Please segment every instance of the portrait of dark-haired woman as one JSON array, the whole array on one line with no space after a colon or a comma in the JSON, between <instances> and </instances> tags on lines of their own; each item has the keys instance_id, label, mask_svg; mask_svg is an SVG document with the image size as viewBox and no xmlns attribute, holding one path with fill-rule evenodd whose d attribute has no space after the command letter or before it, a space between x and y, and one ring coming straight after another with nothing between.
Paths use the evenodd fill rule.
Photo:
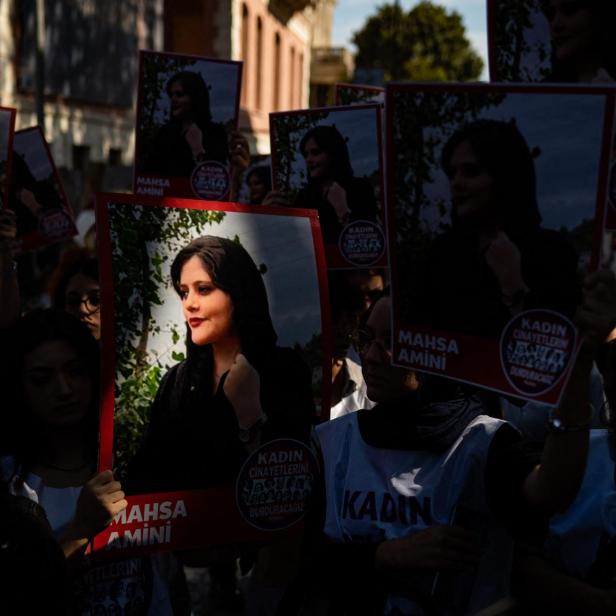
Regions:
<instances>
[{"instance_id":1,"label":"portrait of dark-haired woman","mask_svg":"<svg viewBox=\"0 0 616 616\"><path fill-rule=\"evenodd\" d=\"M579 280L577 253L560 232L544 229L537 201L534 158L524 138L514 123L484 119L467 124L455 132L443 148L441 162L449 180L451 200L451 227L435 239L429 252L419 305L423 311L422 319L438 329L478 336L492 337L499 335L505 324L516 314L532 308L551 309L572 318L580 300L581 290Z\"/></svg>"},{"instance_id":2,"label":"portrait of dark-haired woman","mask_svg":"<svg viewBox=\"0 0 616 616\"><path fill-rule=\"evenodd\" d=\"M249 254L239 243L222 237L205 236L193 240L176 255L171 267L172 284L179 297L188 331L186 359L171 368L163 378L151 410L150 422L141 447L129 467L126 486L132 491L147 492L203 488L215 485L232 483L248 453L267 440L285 437L307 441L314 416L310 370L292 349L278 347L262 276Z\"/></svg>"},{"instance_id":3,"label":"portrait of dark-haired woman","mask_svg":"<svg viewBox=\"0 0 616 616\"><path fill-rule=\"evenodd\" d=\"M551 56L552 70L546 81L552 82L603 83L616 81L616 3L604 0L540 0L540 7L548 23L550 32L552 52Z\"/></svg>"},{"instance_id":4,"label":"portrait of dark-haired woman","mask_svg":"<svg viewBox=\"0 0 616 616\"><path fill-rule=\"evenodd\" d=\"M166 83L166 92L169 98L170 111L168 121L158 130L150 149L146 154L141 172L174 177L189 177L196 165L204 160L215 161L225 164L229 162L228 137L222 124L213 122L210 104L209 87L199 73L185 70L175 73Z\"/></svg>"},{"instance_id":5,"label":"portrait of dark-haired woman","mask_svg":"<svg viewBox=\"0 0 616 616\"><path fill-rule=\"evenodd\" d=\"M340 232L347 223L358 220L378 221L379 209L372 185L368 179L355 177L351 162L346 140L334 125L319 125L306 132L300 141L299 150L306 163L307 182L297 195L294 206L318 210L324 243L337 243Z\"/></svg>"}]
</instances>

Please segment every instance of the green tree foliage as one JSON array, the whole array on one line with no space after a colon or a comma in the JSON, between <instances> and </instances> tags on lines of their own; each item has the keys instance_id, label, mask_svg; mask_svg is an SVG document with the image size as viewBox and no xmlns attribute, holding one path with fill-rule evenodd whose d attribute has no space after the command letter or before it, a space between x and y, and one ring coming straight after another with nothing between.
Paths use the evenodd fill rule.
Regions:
<instances>
[{"instance_id":1,"label":"green tree foliage","mask_svg":"<svg viewBox=\"0 0 616 616\"><path fill-rule=\"evenodd\" d=\"M358 49L356 65L363 68L379 68L384 70L385 80L409 79L414 80L444 81L448 80L463 81L478 79L483 69L483 61L473 49L466 35L461 15L455 11L448 12L445 8L424 0L407 12L398 4L385 4L378 8L377 13L368 19L363 28L354 34L353 41Z\"/></svg>"},{"instance_id":2,"label":"green tree foliage","mask_svg":"<svg viewBox=\"0 0 616 616\"><path fill-rule=\"evenodd\" d=\"M499 81L540 81L548 76L550 72L549 59L549 50L544 41L538 40L532 43L525 37L527 30L532 27L531 16L540 12L539 0L517 0L513 2L494 2L495 46L495 64L497 68L497 76ZM523 59L533 54L537 61L530 66L524 66Z\"/></svg>"},{"instance_id":3,"label":"green tree foliage","mask_svg":"<svg viewBox=\"0 0 616 616\"><path fill-rule=\"evenodd\" d=\"M162 376L168 366L158 357L149 352L150 336L165 333L152 317L153 307L162 305L161 292L167 284L170 261L189 239L203 232L207 226L221 221L226 213L217 211L182 209L115 203L108 206L112 247L112 269L114 297L116 388L114 430L116 459L116 466L121 467L135 452L149 416L149 410ZM169 348L174 345L184 336L170 324L165 331L169 334ZM181 353L172 353L172 359L177 362L185 358Z\"/></svg>"}]
</instances>

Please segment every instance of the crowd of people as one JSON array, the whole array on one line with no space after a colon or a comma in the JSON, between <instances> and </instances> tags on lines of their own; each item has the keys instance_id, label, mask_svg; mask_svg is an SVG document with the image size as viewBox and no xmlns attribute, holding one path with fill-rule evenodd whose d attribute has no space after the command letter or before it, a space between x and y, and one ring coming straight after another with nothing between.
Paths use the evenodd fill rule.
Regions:
<instances>
[{"instance_id":1,"label":"crowd of people","mask_svg":"<svg viewBox=\"0 0 616 616\"><path fill-rule=\"evenodd\" d=\"M331 395L329 419L316 417L310 375L292 350L279 347L260 270L240 243L216 236L203 236L182 247L165 273L178 296L187 326L186 357L167 372L152 400L150 426L122 481L109 469L98 468L100 381L101 299L96 251L71 241L62 246L33 299L32 269L20 270L15 245L20 213L0 209L0 377L5 394L0 439L0 612L8 614L192 614L184 566L208 567L221 612L256 616L336 616L498 614L613 614L616 610L616 375L616 278L609 270L589 273L579 286L568 288L575 259L558 242L557 234L542 230L536 206L534 172L529 148L515 126L480 120L453 134L442 155L455 206L452 229L443 238L441 272L427 272L424 316L457 330L484 328L488 333L534 303L549 285L556 306L576 323L581 344L560 403L553 410L441 377L392 366L391 299L386 268L328 272L331 323ZM244 460L262 444L282 436L310 443L320 466L316 482L259 480L251 484L250 503L267 504L276 499L307 499L305 520L295 535L266 544L100 558L88 551L93 539L128 505L127 495L208 486L235 478ZM189 72L175 74L166 85L173 115L157 135L159 156L143 163L151 172L185 173L204 157L228 163L246 176L248 205L291 205L284 195L271 192L269 168L251 162L247 141L239 134L224 135L208 115L197 118L190 101L208 97L206 85ZM306 134L300 147L309 175L297 204L315 209L333 231L354 218L377 220L374 194L349 170L348 151L334 128L322 126ZM448 301L454 287L469 288L471 275L480 282L472 301L465 308ZM585 2L543 2L552 22ZM513 254L518 267L506 277L491 254ZM539 275L547 257L560 262L560 278ZM498 184L510 168L522 169L515 183ZM236 570L250 577L249 589L240 595ZM468 249L468 221L474 223L476 247ZM203 144L206 133L217 135L210 154ZM501 159L490 146L498 141Z\"/></svg>"}]
</instances>

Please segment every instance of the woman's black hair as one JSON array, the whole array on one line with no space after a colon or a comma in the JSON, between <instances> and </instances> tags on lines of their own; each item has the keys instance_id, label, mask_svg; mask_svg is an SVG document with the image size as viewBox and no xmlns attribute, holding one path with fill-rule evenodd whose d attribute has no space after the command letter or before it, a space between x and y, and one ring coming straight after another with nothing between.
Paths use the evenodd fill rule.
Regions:
<instances>
[{"instance_id":1,"label":"woman's black hair","mask_svg":"<svg viewBox=\"0 0 616 616\"><path fill-rule=\"evenodd\" d=\"M502 230L512 237L518 238L526 232L537 229L541 223L536 194L536 176L533 155L515 123L488 119L481 119L465 125L456 131L445 145L441 157L442 167L447 171L455 149L464 142L468 142L479 164L490 175L494 182L494 215ZM459 222L454 209L451 216L454 225Z\"/></svg>"},{"instance_id":2,"label":"woman's black hair","mask_svg":"<svg viewBox=\"0 0 616 616\"><path fill-rule=\"evenodd\" d=\"M307 131L303 136L299 145L299 151L303 155L306 143L312 138L319 148L327 154L332 168L332 176L335 181L343 184L348 181L355 175L351 165L349 152L346 141L335 125L319 125Z\"/></svg>"},{"instance_id":3,"label":"woman's black hair","mask_svg":"<svg viewBox=\"0 0 616 616\"><path fill-rule=\"evenodd\" d=\"M22 469L21 476L25 476L45 440L44 427L39 425L28 409L25 398L24 379L25 362L27 355L46 342L59 340L68 342L75 350L92 383L92 396L89 416L88 444L94 454L98 448L99 390L99 346L87 327L76 317L62 310L49 308L35 310L22 316L14 326L9 335L7 356L10 360L3 376L7 379L4 390L15 392L15 408L8 419L10 439L8 452L15 456Z\"/></svg>"},{"instance_id":4,"label":"woman's black hair","mask_svg":"<svg viewBox=\"0 0 616 616\"><path fill-rule=\"evenodd\" d=\"M595 33L594 40L602 62L602 66L612 78L616 78L616 3L612 0L584 0L583 8L591 12ZM546 80L550 82L577 82L577 77L573 66L569 63L559 61L554 50L552 50L551 59L551 72ZM550 0L540 0L541 11L547 16L550 8Z\"/></svg>"},{"instance_id":5,"label":"woman's black hair","mask_svg":"<svg viewBox=\"0 0 616 616\"><path fill-rule=\"evenodd\" d=\"M99 278L98 263L97 259L89 254L89 252L83 249L79 249L73 253L69 254L62 260L53 276L55 278L52 291L52 304L54 308L65 309L66 291L71 279L76 275L80 274L98 282Z\"/></svg>"},{"instance_id":6,"label":"woman's black hair","mask_svg":"<svg viewBox=\"0 0 616 616\"><path fill-rule=\"evenodd\" d=\"M266 357L275 346L277 337L270 315L267 295L262 276L248 252L236 241L216 236L203 236L192 241L177 254L171 266L171 278L174 289L180 294L180 277L183 266L190 258L197 256L210 276L214 285L229 295L232 301L233 309L232 319L241 344L242 352L254 367L259 367L262 363L261 358ZM199 352L199 347L193 343L188 331L187 342L188 358Z\"/></svg>"},{"instance_id":7,"label":"woman's black hair","mask_svg":"<svg viewBox=\"0 0 616 616\"><path fill-rule=\"evenodd\" d=\"M194 117L197 124L201 127L205 126L212 121L210 102L209 88L200 73L189 71L180 71L172 76L168 81L166 85L167 94L170 95L171 86L175 83L179 81L187 95L191 98ZM172 121L177 119L172 117Z\"/></svg>"}]
</instances>

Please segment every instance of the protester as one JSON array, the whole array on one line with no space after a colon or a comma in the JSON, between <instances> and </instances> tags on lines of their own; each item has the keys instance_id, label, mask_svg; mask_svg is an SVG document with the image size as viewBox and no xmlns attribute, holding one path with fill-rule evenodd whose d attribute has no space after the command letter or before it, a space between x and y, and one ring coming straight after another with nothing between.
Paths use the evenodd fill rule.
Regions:
<instances>
[{"instance_id":1,"label":"protester","mask_svg":"<svg viewBox=\"0 0 616 616\"><path fill-rule=\"evenodd\" d=\"M100 289L97 259L86 249L77 248L66 251L62 256L59 264L51 276L49 284L49 291L53 306L59 309L65 310L77 317L86 325L96 340L100 340Z\"/></svg>"},{"instance_id":2,"label":"protester","mask_svg":"<svg viewBox=\"0 0 616 616\"><path fill-rule=\"evenodd\" d=\"M366 394L366 385L362 375L361 366L350 355L351 346L356 339L357 329L360 317L364 308L364 296L359 289L349 284L346 271L329 271L329 280L332 332L332 382L330 420L335 418L365 408L371 408L373 404Z\"/></svg>"},{"instance_id":3,"label":"protester","mask_svg":"<svg viewBox=\"0 0 616 616\"><path fill-rule=\"evenodd\" d=\"M436 377L425 376L390 365L390 303L387 296L375 303L368 316L360 345L367 394L378 403L373 409L358 412L318 426L317 435L323 458L324 482L320 521L312 522L324 534L308 539L315 569L321 573L322 592L329 600L333 614L405 613L475 613L507 597L513 541L502 525L529 538L539 537L546 518L570 506L583 477L588 447L588 381L594 350L610 329L611 316L616 312L616 279L607 272L588 275L585 287L585 303L577 318L584 343L555 416L566 429L549 433L540 461L527 451L517 432L503 421L486 416L479 396L473 391Z\"/></svg>"},{"instance_id":4,"label":"protester","mask_svg":"<svg viewBox=\"0 0 616 616\"><path fill-rule=\"evenodd\" d=\"M261 165L256 165L247 174L246 181L249 191L249 205L262 205L265 198L271 191L271 171L269 166Z\"/></svg>"}]
</instances>

